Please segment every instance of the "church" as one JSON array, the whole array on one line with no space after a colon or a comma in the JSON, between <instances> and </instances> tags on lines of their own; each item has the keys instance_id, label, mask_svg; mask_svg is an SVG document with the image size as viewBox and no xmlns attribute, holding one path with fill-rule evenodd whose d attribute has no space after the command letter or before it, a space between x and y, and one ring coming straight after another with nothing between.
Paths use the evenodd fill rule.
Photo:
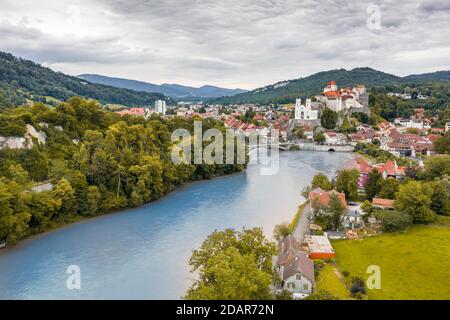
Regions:
<instances>
[{"instance_id":1,"label":"church","mask_svg":"<svg viewBox=\"0 0 450 320\"><path fill-rule=\"evenodd\" d=\"M301 99L296 99L295 110L295 119L298 120L317 120L318 118L318 106L313 105L311 101L311 99L306 99L306 105L301 104Z\"/></svg>"}]
</instances>

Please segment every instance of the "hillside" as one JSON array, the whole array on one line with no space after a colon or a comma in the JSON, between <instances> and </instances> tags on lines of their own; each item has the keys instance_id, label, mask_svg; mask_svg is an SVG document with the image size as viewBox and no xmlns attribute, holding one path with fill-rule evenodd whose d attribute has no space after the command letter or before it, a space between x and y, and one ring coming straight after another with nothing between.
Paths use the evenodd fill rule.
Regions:
<instances>
[{"instance_id":1,"label":"hillside","mask_svg":"<svg viewBox=\"0 0 450 320\"><path fill-rule=\"evenodd\" d=\"M230 89L207 85L198 88L176 84L163 84L159 85L141 81L111 77L95 74L84 74L77 76L92 83L96 83L100 84L146 92L155 92L164 94L173 98L195 97L204 98L213 98L225 96L230 96L245 92L245 90L239 89Z\"/></svg>"},{"instance_id":2,"label":"hillside","mask_svg":"<svg viewBox=\"0 0 450 320\"><path fill-rule=\"evenodd\" d=\"M410 75L403 78L404 80L409 81L446 81L450 80L450 71L436 71L436 72L420 74Z\"/></svg>"},{"instance_id":3,"label":"hillside","mask_svg":"<svg viewBox=\"0 0 450 320\"><path fill-rule=\"evenodd\" d=\"M155 93L141 92L97 84L90 83L82 79L64 74L60 72L56 72L31 61L16 57L11 54L0 51L0 106L6 107L12 105L18 105L26 103L28 100L45 102L51 104L55 99L60 100L66 100L70 97L75 96L80 96L95 99L102 103L119 104L130 106L139 106L152 105L155 100L163 99L171 103L171 99L160 93Z\"/></svg>"},{"instance_id":4,"label":"hillside","mask_svg":"<svg viewBox=\"0 0 450 320\"><path fill-rule=\"evenodd\" d=\"M226 97L213 100L218 103L286 103L293 102L295 98L309 96L320 93L328 81L335 80L339 87L352 86L360 83L364 84L368 87L376 86L404 84L410 82L422 82L438 80L446 80L450 76L450 71L444 71L420 75L400 77L365 67L363 68L356 68L351 70L341 69L320 72L304 78L284 81L273 84L231 97Z\"/></svg>"}]
</instances>

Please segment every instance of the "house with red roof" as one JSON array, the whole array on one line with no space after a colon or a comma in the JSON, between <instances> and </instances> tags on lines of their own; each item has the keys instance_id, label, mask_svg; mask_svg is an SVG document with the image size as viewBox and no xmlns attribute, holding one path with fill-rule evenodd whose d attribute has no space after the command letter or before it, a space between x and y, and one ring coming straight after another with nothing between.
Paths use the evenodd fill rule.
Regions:
<instances>
[{"instance_id":1,"label":"house with red roof","mask_svg":"<svg viewBox=\"0 0 450 320\"><path fill-rule=\"evenodd\" d=\"M394 200L381 198L376 198L375 196L372 201L372 206L378 208L386 210L392 210L394 207Z\"/></svg>"},{"instance_id":2,"label":"house with red roof","mask_svg":"<svg viewBox=\"0 0 450 320\"><path fill-rule=\"evenodd\" d=\"M339 192L335 191L337 190L325 191L319 187L309 192L308 197L311 207L316 208L324 207L328 207L329 205L330 199L333 195L337 196L340 201L345 208L347 208L346 198L344 193Z\"/></svg>"},{"instance_id":3,"label":"house with red roof","mask_svg":"<svg viewBox=\"0 0 450 320\"><path fill-rule=\"evenodd\" d=\"M377 164L373 165L373 168L377 169L379 173L383 176L384 179L391 178L400 179L404 177L405 175L405 170L406 168L402 166L398 166L395 160L387 160L386 163L382 164Z\"/></svg>"},{"instance_id":4,"label":"house with red roof","mask_svg":"<svg viewBox=\"0 0 450 320\"><path fill-rule=\"evenodd\" d=\"M343 169L348 170L355 169L359 171L360 175L358 182L358 187L361 191L363 189L366 183L368 178L368 174L372 171L372 165L362 157L360 157L347 162L347 163L343 168Z\"/></svg>"}]
</instances>

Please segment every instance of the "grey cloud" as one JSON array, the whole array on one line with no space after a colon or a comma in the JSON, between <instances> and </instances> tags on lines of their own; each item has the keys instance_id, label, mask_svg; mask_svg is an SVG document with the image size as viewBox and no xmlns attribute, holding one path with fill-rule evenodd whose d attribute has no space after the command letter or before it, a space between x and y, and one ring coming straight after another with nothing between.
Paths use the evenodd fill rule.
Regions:
<instances>
[{"instance_id":1,"label":"grey cloud","mask_svg":"<svg viewBox=\"0 0 450 320\"><path fill-rule=\"evenodd\" d=\"M432 71L450 62L445 50L450 47L450 39L446 36L450 19L449 7L439 1L407 1L385 0L381 1L295 0L164 0L94 0L85 4L82 9L89 12L91 4L101 7L103 34L77 39L66 39L50 35L36 28L29 28L26 24L12 27L0 22L0 45L6 50L42 61L57 63L62 70L76 70L81 73L110 70L111 75L119 73L128 77L153 82L174 82L174 78L187 84L200 83L214 83L220 85L255 87L324 70L343 67L370 66L400 74ZM380 6L382 29L375 32L367 28L367 8L372 2ZM46 0L41 4L50 12L53 7L52 2ZM422 57L421 52L424 48L436 56Z\"/></svg>"}]
</instances>

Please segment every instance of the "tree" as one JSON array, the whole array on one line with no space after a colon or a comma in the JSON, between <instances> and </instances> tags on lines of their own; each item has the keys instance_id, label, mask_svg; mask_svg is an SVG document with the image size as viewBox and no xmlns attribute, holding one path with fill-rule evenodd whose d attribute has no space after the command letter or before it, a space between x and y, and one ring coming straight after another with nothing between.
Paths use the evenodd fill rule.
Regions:
<instances>
[{"instance_id":1,"label":"tree","mask_svg":"<svg viewBox=\"0 0 450 320\"><path fill-rule=\"evenodd\" d=\"M441 215L450 215L450 182L447 178L438 181L434 181L430 183L430 187L433 191L431 198L431 208L436 214Z\"/></svg>"},{"instance_id":2,"label":"tree","mask_svg":"<svg viewBox=\"0 0 450 320\"><path fill-rule=\"evenodd\" d=\"M361 208L365 214L371 214L373 211L373 207L370 201L366 200L365 200L361 206Z\"/></svg>"},{"instance_id":3,"label":"tree","mask_svg":"<svg viewBox=\"0 0 450 320\"><path fill-rule=\"evenodd\" d=\"M8 169L6 177L11 181L17 182L20 185L25 186L28 184L29 180L29 176L27 171L23 169L21 165L17 164L18 165L11 165Z\"/></svg>"},{"instance_id":4,"label":"tree","mask_svg":"<svg viewBox=\"0 0 450 320\"><path fill-rule=\"evenodd\" d=\"M312 181L311 186L312 189L319 188L324 189L322 190L328 191L332 189L332 185L325 174L321 173L319 173L314 176Z\"/></svg>"},{"instance_id":5,"label":"tree","mask_svg":"<svg viewBox=\"0 0 450 320\"><path fill-rule=\"evenodd\" d=\"M381 221L382 229L385 232L395 232L403 230L411 224L412 220L411 216L406 213L396 211L380 210L375 211L375 216L378 221Z\"/></svg>"},{"instance_id":6,"label":"tree","mask_svg":"<svg viewBox=\"0 0 450 320\"><path fill-rule=\"evenodd\" d=\"M336 194L332 194L330 197L329 204L327 210L331 218L331 222L333 230L337 230L340 228L341 224L342 215L344 214L345 210L345 208L343 204L339 198Z\"/></svg>"},{"instance_id":7,"label":"tree","mask_svg":"<svg viewBox=\"0 0 450 320\"><path fill-rule=\"evenodd\" d=\"M440 154L450 154L450 131L448 131L445 135L440 137L434 141L434 143L435 151Z\"/></svg>"},{"instance_id":8,"label":"tree","mask_svg":"<svg viewBox=\"0 0 450 320\"><path fill-rule=\"evenodd\" d=\"M399 181L396 179L386 179L381 182L381 188L378 194L380 198L390 199L394 199L395 194L398 190L400 185Z\"/></svg>"},{"instance_id":9,"label":"tree","mask_svg":"<svg viewBox=\"0 0 450 320\"><path fill-rule=\"evenodd\" d=\"M424 168L420 174L420 178L428 180L432 180L436 178L442 177L444 175L450 175L450 155L439 155L437 156L429 157L424 163Z\"/></svg>"},{"instance_id":10,"label":"tree","mask_svg":"<svg viewBox=\"0 0 450 320\"><path fill-rule=\"evenodd\" d=\"M282 239L287 236L291 233L290 227L289 229L289 224L285 223L281 223L283 224L279 224L275 225L274 230L274 237L277 241L278 240Z\"/></svg>"},{"instance_id":11,"label":"tree","mask_svg":"<svg viewBox=\"0 0 450 320\"><path fill-rule=\"evenodd\" d=\"M54 195L55 199L61 199L61 206L59 212L58 217L61 217L65 215L70 215L75 213L76 209L75 192L70 183L65 178L61 178L63 179L59 180L54 190Z\"/></svg>"},{"instance_id":12,"label":"tree","mask_svg":"<svg viewBox=\"0 0 450 320\"><path fill-rule=\"evenodd\" d=\"M260 227L251 229L243 229L240 233L230 229L222 231L215 231L209 235L198 250L194 250L189 262L193 272L198 272L200 278L191 286L186 295L186 299L266 299L271 298L269 287L273 276L272 265L272 257L276 252L275 245L266 239Z\"/></svg>"},{"instance_id":13,"label":"tree","mask_svg":"<svg viewBox=\"0 0 450 320\"><path fill-rule=\"evenodd\" d=\"M321 132L318 132L318 133L314 135L314 141L318 143L318 144L322 144L324 143L326 138L325 139L325 135Z\"/></svg>"},{"instance_id":14,"label":"tree","mask_svg":"<svg viewBox=\"0 0 450 320\"><path fill-rule=\"evenodd\" d=\"M260 300L272 298L269 288L271 281L271 276L259 268L257 262L252 254L242 255L236 247L229 247L223 251L219 251L208 259L206 265L200 270L200 279L193 284L186 294L186 299L217 300Z\"/></svg>"},{"instance_id":15,"label":"tree","mask_svg":"<svg viewBox=\"0 0 450 320\"><path fill-rule=\"evenodd\" d=\"M199 250L194 250L191 256L189 263L192 267L192 270L195 271L206 265L208 259L218 252L230 247L236 247L242 255L254 254L259 267L269 273L272 271L272 257L277 252L274 244L266 239L261 228L253 228L251 229L243 229L240 233L232 229L227 229L223 231L215 231L206 238Z\"/></svg>"},{"instance_id":16,"label":"tree","mask_svg":"<svg viewBox=\"0 0 450 320\"><path fill-rule=\"evenodd\" d=\"M379 173L377 169L373 169L368 175L368 178L364 187L365 188L365 192L368 199L371 200L380 192L382 185L383 178L381 174Z\"/></svg>"},{"instance_id":17,"label":"tree","mask_svg":"<svg viewBox=\"0 0 450 320\"><path fill-rule=\"evenodd\" d=\"M336 181L335 187L338 192L344 192L347 199L350 200L356 200L358 195L358 184L360 175L358 169L352 169L348 170L343 170L339 171Z\"/></svg>"},{"instance_id":18,"label":"tree","mask_svg":"<svg viewBox=\"0 0 450 320\"><path fill-rule=\"evenodd\" d=\"M338 114L332 110L328 108L325 108L322 113L321 118L321 124L324 128L328 129L332 129L336 127L337 120L338 118Z\"/></svg>"},{"instance_id":19,"label":"tree","mask_svg":"<svg viewBox=\"0 0 450 320\"><path fill-rule=\"evenodd\" d=\"M304 139L305 137L305 131L303 127L299 127L294 130L294 137L298 139Z\"/></svg>"},{"instance_id":20,"label":"tree","mask_svg":"<svg viewBox=\"0 0 450 320\"><path fill-rule=\"evenodd\" d=\"M89 215L95 215L97 212L99 207L99 203L101 199L101 195L98 187L96 186L90 186L87 188L86 203L87 207L87 211Z\"/></svg>"},{"instance_id":21,"label":"tree","mask_svg":"<svg viewBox=\"0 0 450 320\"><path fill-rule=\"evenodd\" d=\"M15 182L7 182L4 178L0 178L0 241L5 239L10 243L14 243L25 235L29 229L28 225L31 215L27 206L25 196L22 192L21 187Z\"/></svg>"},{"instance_id":22,"label":"tree","mask_svg":"<svg viewBox=\"0 0 450 320\"><path fill-rule=\"evenodd\" d=\"M436 219L436 215L430 208L431 204L432 190L429 185L416 181L410 181L400 186L395 199L394 205L397 210L409 214L414 223L425 223L434 221Z\"/></svg>"}]
</instances>

